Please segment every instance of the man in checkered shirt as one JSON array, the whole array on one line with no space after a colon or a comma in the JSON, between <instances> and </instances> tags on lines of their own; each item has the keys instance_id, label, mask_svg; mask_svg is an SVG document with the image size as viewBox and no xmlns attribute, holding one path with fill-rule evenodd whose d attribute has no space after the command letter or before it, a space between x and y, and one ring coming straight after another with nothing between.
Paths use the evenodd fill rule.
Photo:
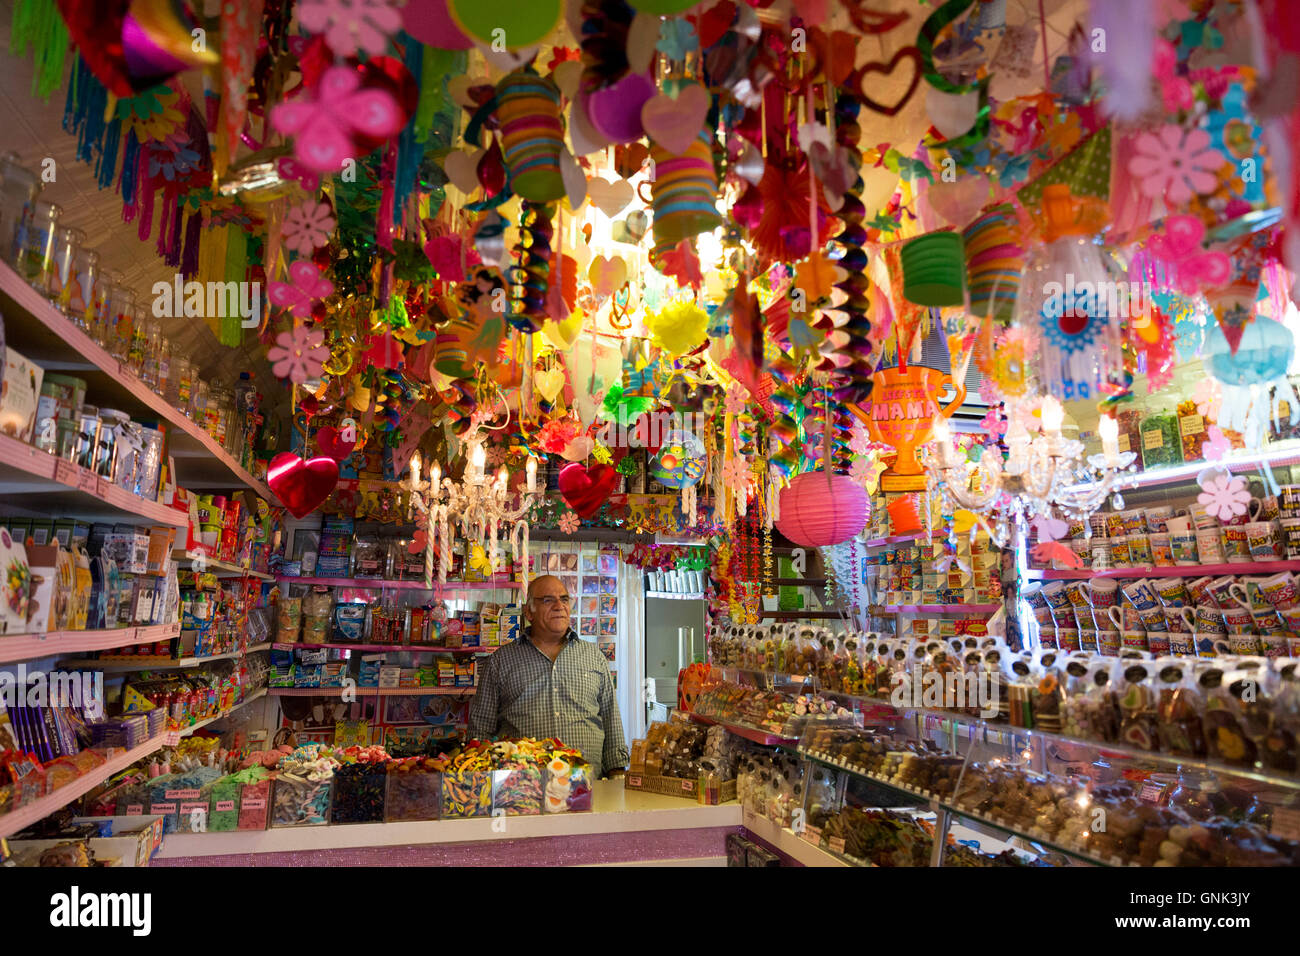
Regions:
<instances>
[{"instance_id":1,"label":"man in checkered shirt","mask_svg":"<svg viewBox=\"0 0 1300 956\"><path fill-rule=\"evenodd\" d=\"M571 625L571 598L560 578L545 574L531 581L524 611L529 631L492 654L483 668L471 710L468 732L471 739L510 737L554 738L582 752L596 776L622 774L629 759L608 662L595 643L580 640Z\"/></svg>"}]
</instances>

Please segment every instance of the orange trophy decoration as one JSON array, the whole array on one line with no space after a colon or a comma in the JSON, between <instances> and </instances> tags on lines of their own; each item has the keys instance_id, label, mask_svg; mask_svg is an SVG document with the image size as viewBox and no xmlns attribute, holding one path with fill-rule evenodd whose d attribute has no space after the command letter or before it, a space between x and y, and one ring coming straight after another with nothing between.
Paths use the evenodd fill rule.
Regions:
<instances>
[{"instance_id":1,"label":"orange trophy decoration","mask_svg":"<svg viewBox=\"0 0 1300 956\"><path fill-rule=\"evenodd\" d=\"M853 409L866 426L871 439L893 446L897 452L896 458L881 476L880 489L887 492L919 491L926 487L926 476L916 454L918 448L930 439L936 416L950 417L964 403L966 393L963 385L955 383L949 371L924 364L907 364L907 347L899 343L897 367L879 367L872 377L873 385L870 401ZM948 348L939 320L936 316L923 347L923 362L950 368ZM941 409L937 400L947 386L956 390L956 397Z\"/></svg>"}]
</instances>

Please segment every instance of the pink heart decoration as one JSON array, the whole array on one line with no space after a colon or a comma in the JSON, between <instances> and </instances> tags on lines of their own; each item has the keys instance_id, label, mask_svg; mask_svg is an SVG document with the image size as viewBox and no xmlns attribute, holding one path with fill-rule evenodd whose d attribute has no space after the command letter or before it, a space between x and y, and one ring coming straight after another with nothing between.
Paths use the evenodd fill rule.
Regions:
<instances>
[{"instance_id":1,"label":"pink heart decoration","mask_svg":"<svg viewBox=\"0 0 1300 956\"><path fill-rule=\"evenodd\" d=\"M691 84L682 89L676 99L664 94L657 95L645 102L641 109L641 123L646 133L660 146L673 155L679 155L685 152L700 132L707 116L711 100L707 91L699 84Z\"/></svg>"},{"instance_id":2,"label":"pink heart decoration","mask_svg":"<svg viewBox=\"0 0 1300 956\"><path fill-rule=\"evenodd\" d=\"M318 430L316 434L317 448L320 454L337 462L341 462L351 455L356 446L356 441L345 441L342 437L340 432L332 426L325 426Z\"/></svg>"},{"instance_id":3,"label":"pink heart decoration","mask_svg":"<svg viewBox=\"0 0 1300 956\"><path fill-rule=\"evenodd\" d=\"M591 93L586 104L588 118L597 131L612 143L626 143L640 138L644 132L641 116L643 107L657 92L657 88L651 77L638 73L629 73L611 86Z\"/></svg>"},{"instance_id":4,"label":"pink heart decoration","mask_svg":"<svg viewBox=\"0 0 1300 956\"><path fill-rule=\"evenodd\" d=\"M574 463L563 467L558 478L558 485L562 497L581 518L588 518L596 514L615 488L619 475L611 465L599 464L588 467Z\"/></svg>"},{"instance_id":5,"label":"pink heart decoration","mask_svg":"<svg viewBox=\"0 0 1300 956\"><path fill-rule=\"evenodd\" d=\"M324 503L336 487L339 476L338 462L328 457L318 457L305 461L296 454L287 452L276 455L269 464L267 482L270 489L295 518L302 519Z\"/></svg>"}]
</instances>

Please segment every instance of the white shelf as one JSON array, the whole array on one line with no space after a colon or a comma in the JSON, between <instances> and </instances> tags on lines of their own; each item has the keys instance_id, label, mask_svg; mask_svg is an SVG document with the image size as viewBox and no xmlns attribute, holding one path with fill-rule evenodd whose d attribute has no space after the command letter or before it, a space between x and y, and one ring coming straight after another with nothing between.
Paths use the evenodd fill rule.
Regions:
<instances>
[{"instance_id":1,"label":"white shelf","mask_svg":"<svg viewBox=\"0 0 1300 956\"><path fill-rule=\"evenodd\" d=\"M789 829L778 826L774 821L751 812L744 812L742 818L742 825L762 840L804 865L810 867L834 867L849 868L849 863L811 843Z\"/></svg>"},{"instance_id":2,"label":"white shelf","mask_svg":"<svg viewBox=\"0 0 1300 956\"><path fill-rule=\"evenodd\" d=\"M157 661L149 659L133 660L72 659L60 661L61 667L101 671L107 673L113 672L179 670L195 667L210 662L224 660L235 659L246 653L250 654L260 651L269 650L272 646L271 641L259 644L251 645L244 652L234 651L208 656Z\"/></svg>"},{"instance_id":3,"label":"white shelf","mask_svg":"<svg viewBox=\"0 0 1300 956\"><path fill-rule=\"evenodd\" d=\"M178 731L169 732L163 736L168 746L175 746L180 739L190 735L202 728L231 716L245 706L267 695L267 688L263 687L257 690L226 712L206 718Z\"/></svg>"},{"instance_id":4,"label":"white shelf","mask_svg":"<svg viewBox=\"0 0 1300 956\"><path fill-rule=\"evenodd\" d=\"M120 628L112 629L60 631L37 634L0 635L0 663L28 660L79 652L114 649L121 647L173 639L180 635L180 622L168 624Z\"/></svg>"},{"instance_id":5,"label":"white shelf","mask_svg":"<svg viewBox=\"0 0 1300 956\"><path fill-rule=\"evenodd\" d=\"M194 563L202 562L204 569L202 573L210 573L220 577L236 576L253 578L262 581L271 581L275 578L270 574L256 571L233 564L215 559L208 555L200 552L178 550L173 552L173 558L180 566L182 562L189 562L189 567L181 567L182 570L194 570Z\"/></svg>"}]
</instances>

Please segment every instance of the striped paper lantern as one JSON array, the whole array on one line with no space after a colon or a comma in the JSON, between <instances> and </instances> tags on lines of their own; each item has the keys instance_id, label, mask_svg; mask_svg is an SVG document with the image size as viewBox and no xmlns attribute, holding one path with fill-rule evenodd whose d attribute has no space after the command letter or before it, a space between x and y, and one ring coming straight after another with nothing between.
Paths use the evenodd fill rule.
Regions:
<instances>
[{"instance_id":1,"label":"striped paper lantern","mask_svg":"<svg viewBox=\"0 0 1300 956\"><path fill-rule=\"evenodd\" d=\"M518 70L505 77L498 86L498 116L501 128L503 156L511 174L510 187L516 195L533 202L544 203L558 200L566 194L558 159L564 146L560 109L560 92L551 80L526 70Z\"/></svg>"},{"instance_id":2,"label":"striped paper lantern","mask_svg":"<svg viewBox=\"0 0 1300 956\"><path fill-rule=\"evenodd\" d=\"M717 182L708 135L702 131L682 155L674 155L656 144L651 149L655 179L652 184L652 194L654 218L653 225L656 255L676 246L680 241L717 228L723 224L716 208Z\"/></svg>"},{"instance_id":3,"label":"striped paper lantern","mask_svg":"<svg viewBox=\"0 0 1300 956\"><path fill-rule=\"evenodd\" d=\"M981 316L995 315L1000 318L1010 318L1020 288L1020 278L1024 265L1024 255L1014 211L1010 205L1001 205L991 209L966 227L963 233L971 313Z\"/></svg>"},{"instance_id":4,"label":"striped paper lantern","mask_svg":"<svg viewBox=\"0 0 1300 956\"><path fill-rule=\"evenodd\" d=\"M833 473L828 481L826 473L819 471L800 474L780 493L779 514L776 525L781 534L798 546L819 547L836 545L858 535L865 526L870 513L870 505L864 488L848 476Z\"/></svg>"}]
</instances>

